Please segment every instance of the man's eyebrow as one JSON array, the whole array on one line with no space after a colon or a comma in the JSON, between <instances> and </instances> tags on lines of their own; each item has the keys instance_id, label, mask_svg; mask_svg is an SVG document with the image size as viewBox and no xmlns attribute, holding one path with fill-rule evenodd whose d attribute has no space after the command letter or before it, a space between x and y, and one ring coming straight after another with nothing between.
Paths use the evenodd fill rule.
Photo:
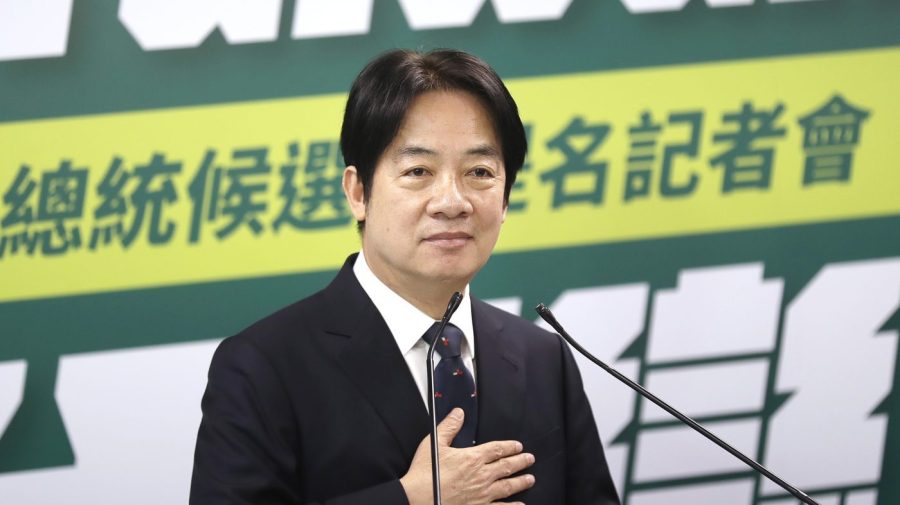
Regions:
<instances>
[{"instance_id":1,"label":"man's eyebrow","mask_svg":"<svg viewBox=\"0 0 900 505\"><path fill-rule=\"evenodd\" d=\"M500 153L497 148L493 146L488 144L484 144L467 150L465 154L473 156L495 157L500 158Z\"/></svg>"},{"instance_id":2,"label":"man's eyebrow","mask_svg":"<svg viewBox=\"0 0 900 505\"><path fill-rule=\"evenodd\" d=\"M394 158L397 159L405 157L424 156L435 157L438 153L435 151L425 147L412 145L410 146L406 146L400 149L395 153Z\"/></svg>"}]
</instances>

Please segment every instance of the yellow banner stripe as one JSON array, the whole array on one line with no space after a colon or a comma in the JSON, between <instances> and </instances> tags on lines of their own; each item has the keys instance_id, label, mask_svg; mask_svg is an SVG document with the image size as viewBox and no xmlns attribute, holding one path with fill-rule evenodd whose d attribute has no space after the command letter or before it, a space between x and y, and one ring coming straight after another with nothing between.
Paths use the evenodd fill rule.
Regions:
<instances>
[{"instance_id":1,"label":"yellow banner stripe","mask_svg":"<svg viewBox=\"0 0 900 505\"><path fill-rule=\"evenodd\" d=\"M505 252L889 215L900 212L898 157L900 106L894 83L900 81L900 49L873 50L511 80L508 84L530 129L531 146L527 169L521 173L498 249ZM321 96L0 124L0 220L0 301L320 270L335 268L359 245L355 230L341 206L330 198L341 170L336 147L345 95ZM834 106L813 115L837 96L852 110Z\"/></svg>"}]
</instances>

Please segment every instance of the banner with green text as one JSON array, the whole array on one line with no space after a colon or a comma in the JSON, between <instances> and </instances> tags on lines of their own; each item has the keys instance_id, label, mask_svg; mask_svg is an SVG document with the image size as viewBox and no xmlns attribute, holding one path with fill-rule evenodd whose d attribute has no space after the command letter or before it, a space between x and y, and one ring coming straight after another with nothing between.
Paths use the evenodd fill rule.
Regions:
<instances>
[{"instance_id":1,"label":"banner with green text","mask_svg":"<svg viewBox=\"0 0 900 505\"><path fill-rule=\"evenodd\" d=\"M344 166L338 140L347 88L366 61L386 49L456 47L482 56L501 74L519 105L529 139L529 154L510 197L509 212L495 254L472 285L473 294L532 320L531 306L544 301L587 347L825 505L886 505L900 502L900 485L890 478L900 466L900 195L900 29L900 4L878 0L569 0L523 1L317 0L234 2L132 0L84 2L0 0L0 493L3 503L186 503L205 372L216 343L257 319L323 287L360 241L339 184ZM797 504L789 495L584 361L581 369L616 484L625 504Z\"/></svg>"}]
</instances>

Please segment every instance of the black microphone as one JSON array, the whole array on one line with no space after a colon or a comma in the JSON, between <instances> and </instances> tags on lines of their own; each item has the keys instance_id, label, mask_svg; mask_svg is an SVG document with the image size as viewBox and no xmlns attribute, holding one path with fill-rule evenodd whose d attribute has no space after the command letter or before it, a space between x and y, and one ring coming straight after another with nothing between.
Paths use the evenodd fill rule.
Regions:
<instances>
[{"instance_id":1,"label":"black microphone","mask_svg":"<svg viewBox=\"0 0 900 505\"><path fill-rule=\"evenodd\" d=\"M454 292L450 299L446 310L441 320L435 337L428 347L426 363L427 371L428 406L431 419L431 457L432 467L433 501L434 505L441 505L440 478L438 451L437 428L434 382L434 361L433 357L437 343L441 338L448 321L459 307L463 298L462 293Z\"/></svg>"},{"instance_id":2,"label":"black microphone","mask_svg":"<svg viewBox=\"0 0 900 505\"><path fill-rule=\"evenodd\" d=\"M536 312L551 326L574 348L592 362L632 389L636 391L646 398L702 435L787 491L802 502L811 505L819 505L804 492L786 482L760 464L725 442L698 423L657 397L640 385L598 359L581 346L566 332L555 318L549 308L542 303L535 307Z\"/></svg>"}]
</instances>

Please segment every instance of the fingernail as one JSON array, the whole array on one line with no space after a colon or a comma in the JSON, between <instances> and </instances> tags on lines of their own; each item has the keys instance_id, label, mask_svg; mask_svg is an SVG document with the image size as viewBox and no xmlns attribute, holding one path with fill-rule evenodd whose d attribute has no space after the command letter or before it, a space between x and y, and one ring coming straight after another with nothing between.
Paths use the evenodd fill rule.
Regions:
<instances>
[{"instance_id":1,"label":"fingernail","mask_svg":"<svg viewBox=\"0 0 900 505\"><path fill-rule=\"evenodd\" d=\"M516 444L515 449L517 453L522 451L523 450L523 446L522 443L517 441Z\"/></svg>"},{"instance_id":2,"label":"fingernail","mask_svg":"<svg viewBox=\"0 0 900 505\"><path fill-rule=\"evenodd\" d=\"M535 458L533 454L527 453L526 454L526 460L527 460L529 464L533 464L535 462Z\"/></svg>"},{"instance_id":3,"label":"fingernail","mask_svg":"<svg viewBox=\"0 0 900 505\"><path fill-rule=\"evenodd\" d=\"M535 478L534 476L530 474L526 474L525 477L526 482L530 485L533 485L535 482Z\"/></svg>"},{"instance_id":4,"label":"fingernail","mask_svg":"<svg viewBox=\"0 0 900 505\"><path fill-rule=\"evenodd\" d=\"M457 407L452 410L449 414L452 418L456 420L460 420L463 418L464 412L462 409Z\"/></svg>"}]
</instances>

